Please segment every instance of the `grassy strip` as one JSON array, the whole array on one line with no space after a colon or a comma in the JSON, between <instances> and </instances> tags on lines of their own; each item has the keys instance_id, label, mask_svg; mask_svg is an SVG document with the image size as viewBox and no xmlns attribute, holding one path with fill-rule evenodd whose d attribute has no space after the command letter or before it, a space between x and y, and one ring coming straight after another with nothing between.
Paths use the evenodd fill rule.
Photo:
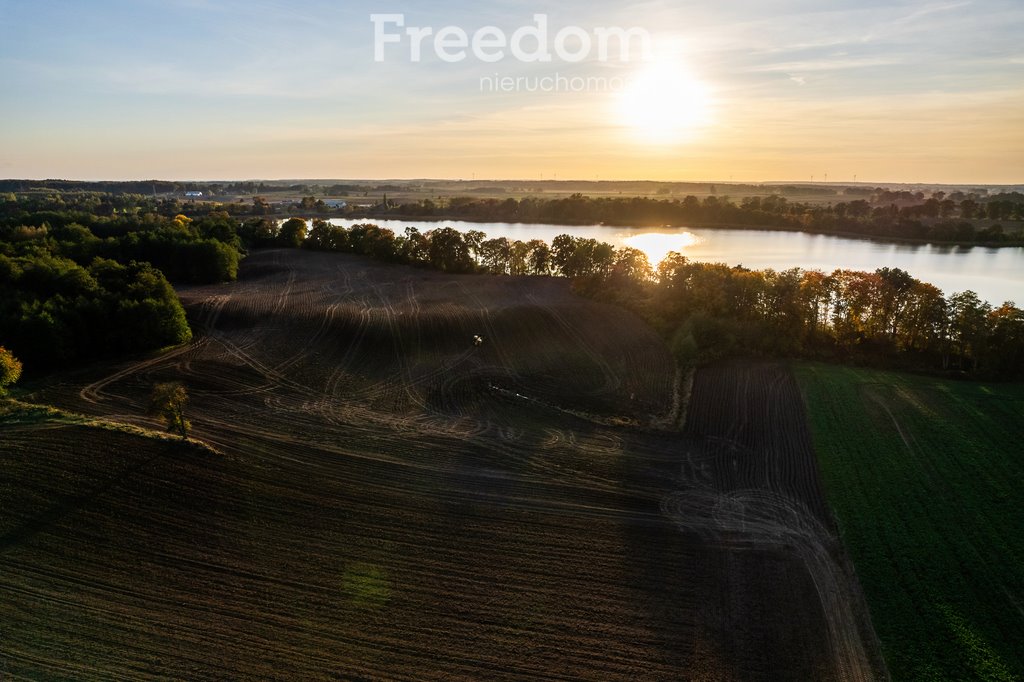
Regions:
<instances>
[{"instance_id":1,"label":"grassy strip","mask_svg":"<svg viewBox=\"0 0 1024 682\"><path fill-rule=\"evenodd\" d=\"M957 382L886 372L805 363L796 367L807 407L828 498L857 569L893 679L967 679L1008 680L1024 678L1024 513L1024 455L1024 386Z\"/></svg>"},{"instance_id":2,"label":"grassy strip","mask_svg":"<svg viewBox=\"0 0 1024 682\"><path fill-rule=\"evenodd\" d=\"M146 438L183 443L196 449L219 455L223 454L205 442L189 438L185 442L178 436L141 427L136 425L105 420L59 409L51 406L27 403L12 399L0 399L0 429L72 425L79 425L130 434Z\"/></svg>"}]
</instances>

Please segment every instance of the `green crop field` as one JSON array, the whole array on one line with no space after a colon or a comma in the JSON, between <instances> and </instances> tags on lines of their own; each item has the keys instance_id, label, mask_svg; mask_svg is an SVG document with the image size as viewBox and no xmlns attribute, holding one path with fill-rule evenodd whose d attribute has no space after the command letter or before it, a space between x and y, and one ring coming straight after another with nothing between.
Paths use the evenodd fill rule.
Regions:
<instances>
[{"instance_id":1,"label":"green crop field","mask_svg":"<svg viewBox=\"0 0 1024 682\"><path fill-rule=\"evenodd\" d=\"M892 679L1024 679L1024 474L1024 386L959 382L878 371L809 364L795 367L805 399L828 498L860 578Z\"/></svg>"}]
</instances>

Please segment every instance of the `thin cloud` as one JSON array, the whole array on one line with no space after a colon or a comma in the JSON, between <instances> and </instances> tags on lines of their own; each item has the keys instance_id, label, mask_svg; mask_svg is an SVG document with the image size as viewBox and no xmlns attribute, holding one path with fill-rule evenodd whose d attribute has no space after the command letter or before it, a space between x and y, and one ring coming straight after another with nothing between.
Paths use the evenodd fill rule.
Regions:
<instances>
[{"instance_id":1,"label":"thin cloud","mask_svg":"<svg viewBox=\"0 0 1024 682\"><path fill-rule=\"evenodd\" d=\"M906 63L902 59L894 57L868 57L866 58L836 58L777 63L748 67L747 72L759 73L784 72L782 73L832 71L878 67L883 66L894 66Z\"/></svg>"}]
</instances>

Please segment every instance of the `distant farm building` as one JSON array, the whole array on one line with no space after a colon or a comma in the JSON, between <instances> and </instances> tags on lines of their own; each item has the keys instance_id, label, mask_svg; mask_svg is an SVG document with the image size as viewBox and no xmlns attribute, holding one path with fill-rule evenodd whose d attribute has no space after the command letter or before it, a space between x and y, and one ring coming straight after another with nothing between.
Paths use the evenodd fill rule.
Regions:
<instances>
[{"instance_id":1,"label":"distant farm building","mask_svg":"<svg viewBox=\"0 0 1024 682\"><path fill-rule=\"evenodd\" d=\"M186 191L184 196L187 198L203 198L203 191Z\"/></svg>"}]
</instances>

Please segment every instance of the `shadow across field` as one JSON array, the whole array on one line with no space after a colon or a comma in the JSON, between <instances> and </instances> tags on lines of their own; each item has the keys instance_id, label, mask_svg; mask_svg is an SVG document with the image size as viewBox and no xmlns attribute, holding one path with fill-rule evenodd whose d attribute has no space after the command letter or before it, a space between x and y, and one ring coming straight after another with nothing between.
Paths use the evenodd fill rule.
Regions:
<instances>
[{"instance_id":1,"label":"shadow across field","mask_svg":"<svg viewBox=\"0 0 1024 682\"><path fill-rule=\"evenodd\" d=\"M777 363L737 363L701 369L696 376L685 433L663 438L663 456L638 469L636 458L623 459L622 480L661 489L660 508L670 524L636 524L631 530L631 539L651 609L674 665L693 677L745 679L873 679L887 676L860 591L822 499L819 477L798 388L787 368Z\"/></svg>"},{"instance_id":2,"label":"shadow across field","mask_svg":"<svg viewBox=\"0 0 1024 682\"><path fill-rule=\"evenodd\" d=\"M0 534L0 555L10 548L26 542L34 535L52 526L64 517L81 510L88 505L97 503L106 495L150 465L157 459L159 455L153 455L129 466L123 471L116 474L110 478L101 480L96 487L82 492L77 490L73 493L57 499L52 506L27 519L20 521L18 525ZM5 522L13 520L8 518Z\"/></svg>"},{"instance_id":3,"label":"shadow across field","mask_svg":"<svg viewBox=\"0 0 1024 682\"><path fill-rule=\"evenodd\" d=\"M158 357L90 370L41 389L35 399L143 424L147 393L156 380L181 379L189 387L195 434L225 454L215 459L166 459L103 485L123 454L98 439L94 458L42 430L8 446L21 460L39 462L19 474L37 503L107 484L100 502L69 509L14 540L1 557L0 587L13 597L0 606L1 654L29 676L221 679L293 678L485 679L870 679L878 674L870 632L823 503L796 395L785 370L775 365L738 365L699 373L685 434L656 430L671 407L676 372L668 351L652 330L622 310L574 297L563 280L444 275L329 254L270 250L249 257L236 284L189 288L181 294L198 333L195 343ZM70 461L68 479L50 487L39 472L55 473ZM74 615L66 626L54 616L58 608Z\"/></svg>"}]
</instances>

